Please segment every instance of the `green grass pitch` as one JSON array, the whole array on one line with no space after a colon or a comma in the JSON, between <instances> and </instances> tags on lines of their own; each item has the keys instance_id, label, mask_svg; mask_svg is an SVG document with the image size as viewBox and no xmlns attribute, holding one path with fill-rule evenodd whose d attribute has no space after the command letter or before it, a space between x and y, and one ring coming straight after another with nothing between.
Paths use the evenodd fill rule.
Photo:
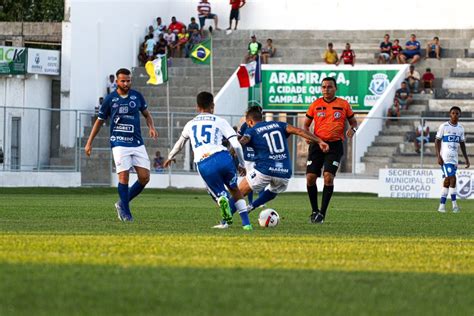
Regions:
<instances>
[{"instance_id":1,"label":"green grass pitch","mask_svg":"<svg viewBox=\"0 0 474 316\"><path fill-rule=\"evenodd\" d=\"M437 213L438 200L384 199L362 194L334 194L326 222L322 225L308 224L309 207L306 194L282 194L268 206L277 210L282 218L280 225L273 229L259 228L256 220L258 211L250 214L255 230L247 233L241 229L239 216L235 217L235 224L228 230L214 230L209 228L219 221L218 211L207 194L202 191L147 190L132 202L133 223L123 223L117 220L114 206L117 196L115 189L4 189L0 190L0 315L306 315L474 315L474 201L460 200L460 214Z\"/></svg>"}]
</instances>

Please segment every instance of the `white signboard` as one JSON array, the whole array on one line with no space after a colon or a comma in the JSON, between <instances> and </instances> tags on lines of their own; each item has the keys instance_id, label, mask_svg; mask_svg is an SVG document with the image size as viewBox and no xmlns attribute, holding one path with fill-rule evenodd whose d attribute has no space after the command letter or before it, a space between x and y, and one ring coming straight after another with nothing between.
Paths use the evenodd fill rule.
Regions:
<instances>
[{"instance_id":1,"label":"white signboard","mask_svg":"<svg viewBox=\"0 0 474 316\"><path fill-rule=\"evenodd\" d=\"M378 197L405 198L440 198L443 181L441 169L379 169L379 188ZM463 199L468 198L474 198L474 183L473 179L474 173L463 169L457 170L457 187L458 197Z\"/></svg>"},{"instance_id":2,"label":"white signboard","mask_svg":"<svg viewBox=\"0 0 474 316\"><path fill-rule=\"evenodd\" d=\"M52 50L48 50L36 49L28 48L27 69L27 73L35 74L52 75L60 75L60 51Z\"/></svg>"}]
</instances>

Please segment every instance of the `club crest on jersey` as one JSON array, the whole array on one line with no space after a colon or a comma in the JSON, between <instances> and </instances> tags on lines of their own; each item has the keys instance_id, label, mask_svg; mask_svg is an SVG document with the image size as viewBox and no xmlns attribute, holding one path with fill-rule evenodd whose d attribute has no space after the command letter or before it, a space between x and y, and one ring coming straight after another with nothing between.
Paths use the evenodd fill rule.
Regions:
<instances>
[{"instance_id":1,"label":"club crest on jersey","mask_svg":"<svg viewBox=\"0 0 474 316\"><path fill-rule=\"evenodd\" d=\"M132 101L129 103L129 105L131 108L135 108L136 106L136 102Z\"/></svg>"},{"instance_id":2,"label":"club crest on jersey","mask_svg":"<svg viewBox=\"0 0 474 316\"><path fill-rule=\"evenodd\" d=\"M457 189L458 187L457 193L459 197L464 199L470 197L472 194L474 190L474 183L472 180L472 176L471 172L467 171L459 171L457 175Z\"/></svg>"},{"instance_id":3,"label":"club crest on jersey","mask_svg":"<svg viewBox=\"0 0 474 316\"><path fill-rule=\"evenodd\" d=\"M334 118L338 119L341 118L342 115L341 112L335 112L334 114Z\"/></svg>"}]
</instances>

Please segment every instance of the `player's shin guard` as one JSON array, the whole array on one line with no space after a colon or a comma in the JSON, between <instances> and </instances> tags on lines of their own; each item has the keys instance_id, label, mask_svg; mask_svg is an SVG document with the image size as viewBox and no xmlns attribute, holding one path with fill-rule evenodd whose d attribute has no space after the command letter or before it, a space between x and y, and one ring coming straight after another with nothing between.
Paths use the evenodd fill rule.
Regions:
<instances>
[{"instance_id":1,"label":"player's shin guard","mask_svg":"<svg viewBox=\"0 0 474 316\"><path fill-rule=\"evenodd\" d=\"M335 186L327 186L325 185L323 189L322 200L321 208L320 212L324 215L326 215L327 209L333 193L334 187Z\"/></svg>"},{"instance_id":2,"label":"player's shin guard","mask_svg":"<svg viewBox=\"0 0 474 316\"><path fill-rule=\"evenodd\" d=\"M441 191L441 195L440 204L446 204L447 197L448 195L449 188L443 187Z\"/></svg>"},{"instance_id":3,"label":"player's shin guard","mask_svg":"<svg viewBox=\"0 0 474 316\"><path fill-rule=\"evenodd\" d=\"M259 194L259 198L252 203L252 209L256 208L274 199L277 195L277 193L274 193L268 190L264 190Z\"/></svg>"},{"instance_id":4,"label":"player's shin guard","mask_svg":"<svg viewBox=\"0 0 474 316\"><path fill-rule=\"evenodd\" d=\"M246 203L244 199L240 199L234 203L234 208L238 211L242 221L242 226L250 225L250 223L248 215L247 207Z\"/></svg>"},{"instance_id":5,"label":"player's shin guard","mask_svg":"<svg viewBox=\"0 0 474 316\"><path fill-rule=\"evenodd\" d=\"M312 212L319 212L318 203L317 197L318 193L317 185L316 184L312 186L307 186L307 191L310 202L312 208Z\"/></svg>"},{"instance_id":6,"label":"player's shin guard","mask_svg":"<svg viewBox=\"0 0 474 316\"><path fill-rule=\"evenodd\" d=\"M145 186L144 186L137 180L132 186L129 191L128 194L129 201L130 201L142 192Z\"/></svg>"},{"instance_id":7,"label":"player's shin guard","mask_svg":"<svg viewBox=\"0 0 474 316\"><path fill-rule=\"evenodd\" d=\"M129 190L128 185L120 183L118 185L118 192L120 199L120 203L122 207L123 208L128 211L129 211Z\"/></svg>"}]
</instances>

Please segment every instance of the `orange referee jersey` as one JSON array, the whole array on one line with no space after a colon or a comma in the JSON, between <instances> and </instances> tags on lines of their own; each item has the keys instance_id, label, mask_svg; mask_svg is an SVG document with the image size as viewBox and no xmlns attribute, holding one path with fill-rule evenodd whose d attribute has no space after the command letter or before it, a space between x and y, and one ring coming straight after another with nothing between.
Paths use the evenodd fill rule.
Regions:
<instances>
[{"instance_id":1,"label":"orange referee jersey","mask_svg":"<svg viewBox=\"0 0 474 316\"><path fill-rule=\"evenodd\" d=\"M326 102L323 97L317 99L311 104L306 113L306 116L314 121L314 134L324 141L328 141L330 142L344 139L344 131L346 119L353 118L354 114L349 103L345 100L337 97L331 102Z\"/></svg>"}]
</instances>

